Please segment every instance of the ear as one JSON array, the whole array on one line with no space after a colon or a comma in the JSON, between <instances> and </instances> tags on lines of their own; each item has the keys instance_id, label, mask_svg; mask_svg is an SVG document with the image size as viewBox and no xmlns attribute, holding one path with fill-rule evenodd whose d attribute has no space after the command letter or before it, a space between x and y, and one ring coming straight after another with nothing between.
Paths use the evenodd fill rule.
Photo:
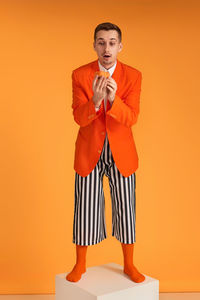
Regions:
<instances>
[{"instance_id":1,"label":"ear","mask_svg":"<svg viewBox=\"0 0 200 300\"><path fill-rule=\"evenodd\" d=\"M119 48L118 52L119 52L123 49L123 45L120 41Z\"/></svg>"}]
</instances>

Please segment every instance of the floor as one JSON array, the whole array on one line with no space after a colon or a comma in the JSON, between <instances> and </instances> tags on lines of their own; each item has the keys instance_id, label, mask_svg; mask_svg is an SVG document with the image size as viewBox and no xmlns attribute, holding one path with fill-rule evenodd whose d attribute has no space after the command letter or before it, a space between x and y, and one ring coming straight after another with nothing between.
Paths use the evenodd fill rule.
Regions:
<instances>
[{"instance_id":1,"label":"floor","mask_svg":"<svg viewBox=\"0 0 200 300\"><path fill-rule=\"evenodd\" d=\"M159 296L159 300L200 300L200 293L160 293ZM0 300L55 300L55 294L51 294L47 295L46 294L44 295L0 295Z\"/></svg>"}]
</instances>

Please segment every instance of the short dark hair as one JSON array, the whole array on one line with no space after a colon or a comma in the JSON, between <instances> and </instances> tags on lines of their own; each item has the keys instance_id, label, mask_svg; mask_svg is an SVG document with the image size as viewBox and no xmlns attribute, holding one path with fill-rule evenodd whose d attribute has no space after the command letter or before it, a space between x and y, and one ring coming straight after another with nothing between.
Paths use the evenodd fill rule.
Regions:
<instances>
[{"instance_id":1,"label":"short dark hair","mask_svg":"<svg viewBox=\"0 0 200 300\"><path fill-rule=\"evenodd\" d=\"M95 28L94 35L94 41L96 41L96 36L98 31L103 30L116 30L118 32L119 42L121 42L122 38L122 34L120 28L116 25L112 23L108 22L104 22L106 23L102 23L96 26L98 27Z\"/></svg>"}]
</instances>

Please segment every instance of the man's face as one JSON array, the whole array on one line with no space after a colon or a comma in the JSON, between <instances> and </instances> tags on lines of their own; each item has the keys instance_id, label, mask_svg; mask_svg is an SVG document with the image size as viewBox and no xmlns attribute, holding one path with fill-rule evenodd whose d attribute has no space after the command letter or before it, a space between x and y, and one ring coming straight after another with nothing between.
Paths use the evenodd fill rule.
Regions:
<instances>
[{"instance_id":1,"label":"man's face","mask_svg":"<svg viewBox=\"0 0 200 300\"><path fill-rule=\"evenodd\" d=\"M119 42L118 32L115 30L107 30L109 31L104 30L100 30L99 32L98 30L96 37L96 41L93 43L94 49L97 53L100 63L107 69L111 68L115 63L117 58L118 52L120 52L122 48L123 47L121 42ZM104 56L108 54L108 57Z\"/></svg>"}]
</instances>

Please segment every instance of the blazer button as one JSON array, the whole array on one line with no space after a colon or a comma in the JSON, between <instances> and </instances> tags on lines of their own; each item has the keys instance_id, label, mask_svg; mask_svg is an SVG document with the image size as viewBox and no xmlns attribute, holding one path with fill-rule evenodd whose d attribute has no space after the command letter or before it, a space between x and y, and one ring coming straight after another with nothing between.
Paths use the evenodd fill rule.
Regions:
<instances>
[{"instance_id":1,"label":"blazer button","mask_svg":"<svg viewBox=\"0 0 200 300\"><path fill-rule=\"evenodd\" d=\"M101 150L98 150L99 153L101 153Z\"/></svg>"},{"instance_id":2,"label":"blazer button","mask_svg":"<svg viewBox=\"0 0 200 300\"><path fill-rule=\"evenodd\" d=\"M105 132L101 132L103 136L105 133Z\"/></svg>"}]
</instances>

